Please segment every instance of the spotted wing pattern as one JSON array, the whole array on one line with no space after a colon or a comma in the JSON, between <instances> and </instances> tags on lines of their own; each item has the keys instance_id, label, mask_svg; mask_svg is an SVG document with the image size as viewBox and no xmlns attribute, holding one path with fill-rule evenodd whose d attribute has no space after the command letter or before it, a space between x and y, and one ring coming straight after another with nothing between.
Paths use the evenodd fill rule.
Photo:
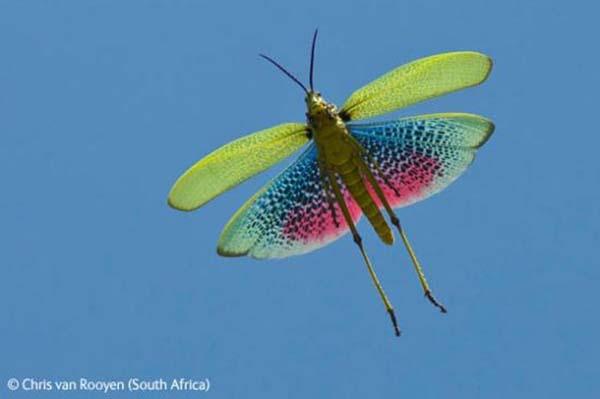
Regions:
<instances>
[{"instance_id":1,"label":"spotted wing pattern","mask_svg":"<svg viewBox=\"0 0 600 399\"><path fill-rule=\"evenodd\" d=\"M305 253L321 247L338 238L349 230L337 203L328 200L328 193L325 191L318 167L316 147L312 142L302 155L291 165L266 185L240 208L226 225L220 237L218 245L218 254L225 256L239 256L248 255L255 258L278 258ZM355 223L360 217L361 211L348 192L344 190L343 194Z\"/></svg>"},{"instance_id":2,"label":"spotted wing pattern","mask_svg":"<svg viewBox=\"0 0 600 399\"><path fill-rule=\"evenodd\" d=\"M369 123L365 124L349 123L348 127L352 135L357 139L373 162L378 165L381 173L376 173L377 180L391 206L398 207L406 206L426 198L444 189L464 172L474 159L476 150L483 145L493 132L494 126L491 121L477 115L456 113L426 115L404 118L394 121ZM377 197L372 193L373 198Z\"/></svg>"}]
</instances>

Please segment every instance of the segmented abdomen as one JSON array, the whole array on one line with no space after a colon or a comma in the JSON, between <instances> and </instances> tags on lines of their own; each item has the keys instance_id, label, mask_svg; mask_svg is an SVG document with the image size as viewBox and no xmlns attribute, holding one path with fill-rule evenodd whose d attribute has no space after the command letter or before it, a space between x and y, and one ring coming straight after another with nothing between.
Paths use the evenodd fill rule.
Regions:
<instances>
[{"instance_id":1,"label":"segmented abdomen","mask_svg":"<svg viewBox=\"0 0 600 399\"><path fill-rule=\"evenodd\" d=\"M358 168L351 159L336 168L346 187L360 208L384 243L389 244L393 244L393 236L390 229L378 208L366 189L364 181L360 173Z\"/></svg>"}]
</instances>

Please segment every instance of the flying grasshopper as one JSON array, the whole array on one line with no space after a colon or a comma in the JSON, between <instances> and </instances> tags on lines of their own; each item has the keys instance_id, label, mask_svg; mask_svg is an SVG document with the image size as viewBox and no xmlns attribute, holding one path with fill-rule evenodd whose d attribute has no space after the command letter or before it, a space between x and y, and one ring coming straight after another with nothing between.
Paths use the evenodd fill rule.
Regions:
<instances>
[{"instance_id":1,"label":"flying grasshopper","mask_svg":"<svg viewBox=\"0 0 600 399\"><path fill-rule=\"evenodd\" d=\"M362 123L356 121L377 116L432 98L479 84L486 80L492 68L492 60L479 52L449 52L420 59L396 68L353 93L339 109L324 99L313 85L314 58L317 34L315 30L311 47L309 88L276 61L265 55L260 55L279 69L303 89L307 108L305 123L285 123L243 137L223 146L205 157L187 170L175 183L168 197L169 205L179 210L190 211L198 208L222 193L283 160L304 146L304 151L294 162L253 196L234 214L221 233L217 249L221 256L249 256L260 259L286 257L305 253L327 245L346 233L350 232L389 315L396 335L401 335L393 308L383 289L365 249L356 225L361 215L365 216L381 240L390 246L394 240L391 225L396 230L406 248L426 297L445 314L446 309L433 295L422 268L394 209L412 204L442 190L457 178L474 160L475 152L488 140L494 129L493 122L480 116L464 113L443 113L406 117L390 121Z\"/></svg>"}]
</instances>

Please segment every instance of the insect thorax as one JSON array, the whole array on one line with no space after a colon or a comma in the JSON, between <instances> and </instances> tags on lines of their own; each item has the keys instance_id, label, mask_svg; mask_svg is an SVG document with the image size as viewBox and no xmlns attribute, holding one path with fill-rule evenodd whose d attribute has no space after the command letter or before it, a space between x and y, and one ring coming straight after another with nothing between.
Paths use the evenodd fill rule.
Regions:
<instances>
[{"instance_id":1,"label":"insect thorax","mask_svg":"<svg viewBox=\"0 0 600 399\"><path fill-rule=\"evenodd\" d=\"M315 136L315 140L324 139L326 140L340 135L341 134L346 132L344 121L339 116L335 105L324 100L319 93L311 92L306 96L307 111L306 115L308 124L312 129Z\"/></svg>"},{"instance_id":2,"label":"insect thorax","mask_svg":"<svg viewBox=\"0 0 600 399\"><path fill-rule=\"evenodd\" d=\"M311 129L313 134L313 138L317 146L320 156L327 164L334 165L338 165L343 164L351 158L353 150L347 138L348 132L344 122L339 115L335 106L322 98L320 94L311 92L306 96L307 110L307 122Z\"/></svg>"}]
</instances>

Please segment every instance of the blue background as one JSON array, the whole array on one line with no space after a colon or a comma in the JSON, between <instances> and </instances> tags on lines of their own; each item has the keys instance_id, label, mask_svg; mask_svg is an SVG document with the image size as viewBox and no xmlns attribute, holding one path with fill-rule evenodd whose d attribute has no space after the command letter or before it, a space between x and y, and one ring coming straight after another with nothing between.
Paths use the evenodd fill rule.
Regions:
<instances>
[{"instance_id":1,"label":"blue background","mask_svg":"<svg viewBox=\"0 0 600 399\"><path fill-rule=\"evenodd\" d=\"M439 1L166 2L33 2L3 1L0 6L0 257L2 276L0 283L0 397L165 397L165 393L111 394L10 393L5 385L9 377L47 379L210 378L210 392L171 392L168 397L353 398L375 397L462 398L599 397L598 307L599 184L597 104L598 83L597 10L589 2ZM397 339L351 239L346 237L320 251L279 261L219 258L214 251L219 232L234 210L283 165L227 193L193 214L168 209L165 198L176 177L200 156L241 135L282 122L304 120L303 92L257 55L261 51L273 56L306 81L310 36L317 25L320 29L316 63L316 86L330 100L340 105L349 93L393 67L425 55L452 50L478 50L493 56L496 66L485 85L402 110L391 116L457 111L478 113L494 119L497 130L467 173L443 193L399 212L436 294L450 310L443 316L424 299L403 247L382 245L363 221L360 225L370 255L396 310L404 335Z\"/></svg>"}]
</instances>

